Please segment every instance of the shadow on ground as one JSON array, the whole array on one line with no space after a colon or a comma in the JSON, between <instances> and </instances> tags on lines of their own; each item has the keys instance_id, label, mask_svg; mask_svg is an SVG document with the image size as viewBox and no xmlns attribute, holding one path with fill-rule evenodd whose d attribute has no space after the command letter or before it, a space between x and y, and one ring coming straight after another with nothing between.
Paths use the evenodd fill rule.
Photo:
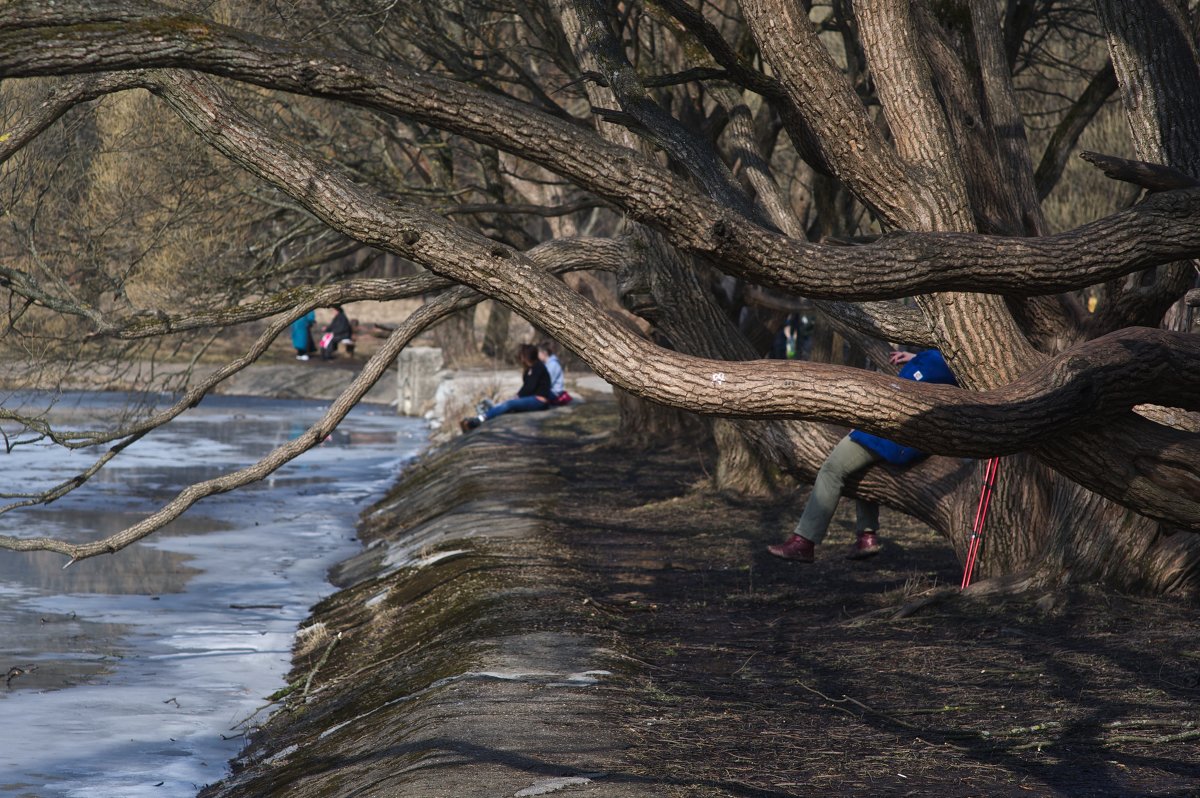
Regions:
<instances>
[{"instance_id":1,"label":"shadow on ground","mask_svg":"<svg viewBox=\"0 0 1200 798\"><path fill-rule=\"evenodd\" d=\"M815 565L796 565L767 556L764 546L785 536L799 511L801 495L777 501L737 501L704 489L710 465L694 450L631 452L610 445L602 433L616 421L613 405L599 401L566 412L503 420L432 455L364 520L363 540L377 542L341 572L347 589L315 608L313 622L327 636L298 652L295 683L314 682L308 697L293 697L246 754L239 774L210 795L308 795L517 796L548 794L602 796L1200 796L1200 643L1195 642L1195 604L1119 595L1092 588L1054 595L966 600L955 596L898 620L890 610L960 579L948 545L908 518L884 512L886 549L863 563L840 557L851 538L850 518L841 514Z\"/></svg>"}]
</instances>

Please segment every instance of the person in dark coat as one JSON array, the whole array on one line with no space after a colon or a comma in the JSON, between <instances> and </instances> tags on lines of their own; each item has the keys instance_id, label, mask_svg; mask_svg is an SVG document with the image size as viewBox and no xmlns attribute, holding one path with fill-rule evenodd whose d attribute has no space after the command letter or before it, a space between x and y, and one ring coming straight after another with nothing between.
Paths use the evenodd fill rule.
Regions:
<instances>
[{"instance_id":1,"label":"person in dark coat","mask_svg":"<svg viewBox=\"0 0 1200 798\"><path fill-rule=\"evenodd\" d=\"M321 355L324 360L333 359L339 343L345 343L349 352L353 350L353 326L341 305L334 305L335 316L324 329L325 334L322 338L321 347Z\"/></svg>"},{"instance_id":2,"label":"person in dark coat","mask_svg":"<svg viewBox=\"0 0 1200 798\"><path fill-rule=\"evenodd\" d=\"M853 430L836 445L819 470L809 499L792 535L785 542L768 546L768 552L780 558L806 563L814 561L814 549L824 538L847 477L881 461L904 466L926 455L922 451L858 430ZM939 351L932 349L914 355L907 352L893 352L890 359L893 364L905 364L897 376L910 380L957 385L956 380ZM856 498L856 540L847 555L854 560L869 557L879 552L882 546L878 536L879 509L877 504Z\"/></svg>"},{"instance_id":3,"label":"person in dark coat","mask_svg":"<svg viewBox=\"0 0 1200 798\"><path fill-rule=\"evenodd\" d=\"M537 347L531 344L522 344L517 353L523 368L523 383L516 397L488 408L479 415L463 419L460 423L460 427L464 432L475 428L484 422L506 413L538 411L549 409L553 398L550 375L545 365L539 360Z\"/></svg>"}]
</instances>

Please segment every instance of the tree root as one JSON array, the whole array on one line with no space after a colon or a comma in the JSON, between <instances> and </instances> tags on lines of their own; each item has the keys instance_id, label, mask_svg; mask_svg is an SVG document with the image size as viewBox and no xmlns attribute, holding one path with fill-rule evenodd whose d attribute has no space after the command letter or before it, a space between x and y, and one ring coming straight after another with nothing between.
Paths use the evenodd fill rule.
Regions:
<instances>
[{"instance_id":1,"label":"tree root","mask_svg":"<svg viewBox=\"0 0 1200 798\"><path fill-rule=\"evenodd\" d=\"M959 594L958 587L948 587L930 588L917 594L899 607L891 606L877 609L856 616L843 623L844 627L853 628L862 626L876 620L892 621L905 619L928 607L941 603Z\"/></svg>"}]
</instances>

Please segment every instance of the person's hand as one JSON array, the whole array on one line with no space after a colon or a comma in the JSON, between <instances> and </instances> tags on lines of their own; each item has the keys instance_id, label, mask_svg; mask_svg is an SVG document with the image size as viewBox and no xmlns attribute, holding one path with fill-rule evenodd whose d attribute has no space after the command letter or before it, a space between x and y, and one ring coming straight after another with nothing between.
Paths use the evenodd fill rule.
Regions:
<instances>
[{"instance_id":1,"label":"person's hand","mask_svg":"<svg viewBox=\"0 0 1200 798\"><path fill-rule=\"evenodd\" d=\"M889 360L892 365L898 365L906 363L915 357L914 353L903 351L893 351L890 355Z\"/></svg>"}]
</instances>

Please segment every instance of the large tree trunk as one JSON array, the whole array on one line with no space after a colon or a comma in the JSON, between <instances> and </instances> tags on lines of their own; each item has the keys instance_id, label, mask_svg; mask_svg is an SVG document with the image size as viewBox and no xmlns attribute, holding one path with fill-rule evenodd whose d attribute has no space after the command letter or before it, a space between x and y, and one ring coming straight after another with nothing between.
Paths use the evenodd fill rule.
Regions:
<instances>
[{"instance_id":1,"label":"large tree trunk","mask_svg":"<svg viewBox=\"0 0 1200 798\"><path fill-rule=\"evenodd\" d=\"M616 387L613 394L617 400L619 413L618 427L615 434L615 442L634 448L659 448L677 445L684 441L702 442L705 433L703 422L694 414L644 400Z\"/></svg>"},{"instance_id":2,"label":"large tree trunk","mask_svg":"<svg viewBox=\"0 0 1200 798\"><path fill-rule=\"evenodd\" d=\"M449 368L458 368L477 364L479 357L475 334L475 312L476 308L474 306L455 313L440 324L433 328L432 333L437 345L441 348L445 365Z\"/></svg>"},{"instance_id":3,"label":"large tree trunk","mask_svg":"<svg viewBox=\"0 0 1200 798\"><path fill-rule=\"evenodd\" d=\"M1002 490L994 538L984 574L1032 573L1037 580L1055 582L1101 580L1124 588L1156 592L1197 591L1200 580L1200 540L1196 535L1180 533L1104 499L1027 457L1004 459L1001 473L1016 471ZM1138 155L1142 160L1174 167L1190 175L1200 174L1200 99L1194 89L1200 77L1196 48L1182 12L1168 3L1129 4L1097 0L1097 9L1109 35L1110 50ZM1182 267L1160 267L1147 279L1128 281L1159 289L1156 295L1138 302L1145 320L1158 325L1164 313L1190 283L1190 263ZM1031 503L1028 522L1022 525L1022 504Z\"/></svg>"},{"instance_id":4,"label":"large tree trunk","mask_svg":"<svg viewBox=\"0 0 1200 798\"><path fill-rule=\"evenodd\" d=\"M504 358L511 348L509 341L509 331L512 314L510 307L498 302L488 302L490 308L482 346L483 355L495 359Z\"/></svg>"},{"instance_id":5,"label":"large tree trunk","mask_svg":"<svg viewBox=\"0 0 1200 798\"><path fill-rule=\"evenodd\" d=\"M1028 455L1003 458L999 486L989 514L985 546L978 572L983 576L1020 576L1025 586L1080 580L1100 580L1150 590L1196 589L1196 536L1168 536L1158 524L1102 499ZM880 94L906 169L923 174L919 183L910 183L916 197L926 185L936 185L940 193L923 215L909 216L922 202L889 206L890 197L866 184L859 193L869 201L877 196L879 210L910 229L948 230L971 229L963 176L937 154L945 151L945 120L926 83L924 58L911 49L914 41L904 4L873 0L858 8L867 51L878 75ZM1010 381L1039 360L1008 312L991 297L947 294L918 300L946 344L946 352L970 353L958 375L967 386L981 388ZM979 495L978 479L960 479L953 486L943 481L919 484L920 469L903 479L915 502L900 501L949 537L961 558ZM1008 129L1010 137L999 157L1007 159L1024 150L1022 126L1004 89L1008 75L997 75L992 42L979 26L979 47L985 75L983 105L993 122ZM1009 175L1008 195L1011 206L997 215L1041 229L1029 164L1012 160L993 173ZM888 497L875 481L891 482L890 468L875 468L848 489L878 499ZM773 7L775 17L786 16L780 5L749 3L751 25L766 21ZM983 27L993 10L974 2L975 24ZM805 80L768 54L785 79ZM1052 303L1037 303L1038 313L1054 315ZM800 22L791 33L803 37L806 23ZM895 180L889 190L905 185L904 178ZM1040 325L1053 330L1054 320Z\"/></svg>"}]
</instances>

